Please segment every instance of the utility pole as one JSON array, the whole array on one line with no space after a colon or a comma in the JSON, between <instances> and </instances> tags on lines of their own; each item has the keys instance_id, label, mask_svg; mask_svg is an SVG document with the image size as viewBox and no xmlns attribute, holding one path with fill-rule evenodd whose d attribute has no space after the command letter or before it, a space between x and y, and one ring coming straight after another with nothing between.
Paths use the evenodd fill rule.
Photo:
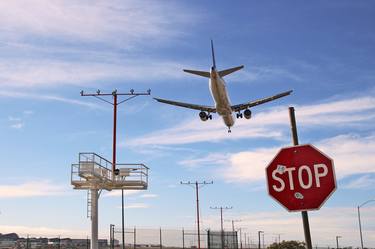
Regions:
<instances>
[{"instance_id":1,"label":"utility pole","mask_svg":"<svg viewBox=\"0 0 375 249\"><path fill-rule=\"evenodd\" d=\"M373 202L375 202L375 199L371 199L367 201L358 206L357 207L358 218L359 224L360 237L361 245L361 249L363 249L364 248L363 243L362 228L361 222L360 209L362 207L368 203Z\"/></svg>"},{"instance_id":2,"label":"utility pole","mask_svg":"<svg viewBox=\"0 0 375 249\"><path fill-rule=\"evenodd\" d=\"M232 209L234 207L225 207L219 206L221 207L210 207L211 209L220 210L221 224L221 235L222 249L224 249L224 242L225 242L224 238L224 234L223 219L223 209L226 210Z\"/></svg>"},{"instance_id":3,"label":"utility pole","mask_svg":"<svg viewBox=\"0 0 375 249\"><path fill-rule=\"evenodd\" d=\"M308 213L307 211L303 211L301 212L303 223L304 233L306 245L307 249L312 249L311 235L310 230L308 215ZM289 107L289 114L291 127L292 139L293 145L295 145L295 146L299 144L298 137L296 122L295 115L294 107Z\"/></svg>"},{"instance_id":4,"label":"utility pole","mask_svg":"<svg viewBox=\"0 0 375 249\"><path fill-rule=\"evenodd\" d=\"M94 97L104 102L113 106L113 130L112 153L112 176L114 177L116 174L116 147L117 139L116 141L117 131L117 106L121 104L138 96L145 95L151 95L151 90L149 89L145 92L135 92L132 88L129 92L125 93L119 93L116 89L110 93L103 93L99 90L96 91L96 93L85 93L83 90L80 92L81 96L87 96ZM98 245L97 243L98 237L98 230L93 228L98 227L98 214L94 211L92 217L92 230L95 232L92 232L92 249L97 249ZM122 245L122 249L125 249L125 239L124 216L124 191L122 188ZM98 193L98 189L92 189L92 201L96 203L96 210L99 196ZM126 96L124 100L118 101L118 97L122 96ZM113 101L112 102L106 99L104 98L112 97Z\"/></svg>"},{"instance_id":5,"label":"utility pole","mask_svg":"<svg viewBox=\"0 0 375 249\"><path fill-rule=\"evenodd\" d=\"M201 249L200 242L200 223L199 206L199 188L209 184L213 184L213 181L209 182L203 181L204 182L199 182L197 181L193 182L187 181L189 182L182 182L181 180L180 184L184 185L193 186L195 187L196 193L196 208L197 224L198 248L199 249Z\"/></svg>"},{"instance_id":6,"label":"utility pole","mask_svg":"<svg viewBox=\"0 0 375 249\"><path fill-rule=\"evenodd\" d=\"M264 231L258 231L258 249L261 249L261 243L260 234L263 233L264 235Z\"/></svg>"},{"instance_id":7,"label":"utility pole","mask_svg":"<svg viewBox=\"0 0 375 249\"><path fill-rule=\"evenodd\" d=\"M339 249L339 238L341 238L341 236L336 236L336 243L337 249Z\"/></svg>"}]
</instances>

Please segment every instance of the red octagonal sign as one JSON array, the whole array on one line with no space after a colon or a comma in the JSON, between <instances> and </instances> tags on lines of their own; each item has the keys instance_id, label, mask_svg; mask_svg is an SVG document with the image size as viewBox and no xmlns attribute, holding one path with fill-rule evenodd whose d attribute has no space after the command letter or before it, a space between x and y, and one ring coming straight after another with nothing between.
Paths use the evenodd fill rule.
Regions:
<instances>
[{"instance_id":1,"label":"red octagonal sign","mask_svg":"<svg viewBox=\"0 0 375 249\"><path fill-rule=\"evenodd\" d=\"M319 209L336 189L336 183L333 160L311 145L301 145L297 146L282 148L271 162L266 168L267 183L269 195L277 201L289 211L302 211Z\"/></svg>"}]
</instances>

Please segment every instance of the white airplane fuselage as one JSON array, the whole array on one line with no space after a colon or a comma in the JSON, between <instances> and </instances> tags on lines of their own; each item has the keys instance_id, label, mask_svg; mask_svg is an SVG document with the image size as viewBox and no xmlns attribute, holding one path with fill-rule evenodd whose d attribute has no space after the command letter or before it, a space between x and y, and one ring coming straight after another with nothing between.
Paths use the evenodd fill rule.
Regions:
<instances>
[{"instance_id":1,"label":"white airplane fuselage","mask_svg":"<svg viewBox=\"0 0 375 249\"><path fill-rule=\"evenodd\" d=\"M227 91L225 83L226 82L222 79L214 68L211 68L211 72L210 70L211 76L209 82L209 86L212 97L215 103L215 106L218 114L222 117L225 124L228 128L232 127L234 124L235 120L232 114L232 112L230 100Z\"/></svg>"}]
</instances>

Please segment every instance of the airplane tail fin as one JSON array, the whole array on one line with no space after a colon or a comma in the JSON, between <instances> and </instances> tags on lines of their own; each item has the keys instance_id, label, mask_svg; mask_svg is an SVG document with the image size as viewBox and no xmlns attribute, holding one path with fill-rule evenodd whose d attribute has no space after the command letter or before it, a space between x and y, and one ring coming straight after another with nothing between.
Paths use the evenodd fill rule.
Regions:
<instances>
[{"instance_id":1,"label":"airplane tail fin","mask_svg":"<svg viewBox=\"0 0 375 249\"><path fill-rule=\"evenodd\" d=\"M187 69L183 69L183 71L189 73L197 75L204 77L210 78L211 74L210 76L210 72L204 71L191 70Z\"/></svg>"},{"instance_id":2,"label":"airplane tail fin","mask_svg":"<svg viewBox=\"0 0 375 249\"><path fill-rule=\"evenodd\" d=\"M220 77L224 77L225 76L241 69L245 66L242 65L240 66L231 68L219 71L218 73Z\"/></svg>"},{"instance_id":3,"label":"airplane tail fin","mask_svg":"<svg viewBox=\"0 0 375 249\"><path fill-rule=\"evenodd\" d=\"M213 64L213 68L216 69L215 55L214 52L213 40L211 38L211 48L212 56Z\"/></svg>"}]
</instances>

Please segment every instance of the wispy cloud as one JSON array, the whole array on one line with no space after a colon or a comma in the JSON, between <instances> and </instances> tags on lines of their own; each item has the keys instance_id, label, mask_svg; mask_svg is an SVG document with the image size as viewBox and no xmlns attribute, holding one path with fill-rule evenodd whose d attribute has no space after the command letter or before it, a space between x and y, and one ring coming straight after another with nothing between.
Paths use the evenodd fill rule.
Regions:
<instances>
[{"instance_id":1,"label":"wispy cloud","mask_svg":"<svg viewBox=\"0 0 375 249\"><path fill-rule=\"evenodd\" d=\"M203 122L196 116L190 118L173 127L148 134L142 137L136 138L130 141L129 144L135 146L185 144L201 142L216 142L224 140L234 140L254 138L270 138L278 140L285 138L289 122L288 111L286 106L276 106L258 114L256 114L252 120L246 120L242 119L238 120L232 130L232 134L227 134L225 126L218 118L211 121ZM375 121L375 98L367 96L358 98L339 100L311 105L306 105L296 106L297 118L299 125L306 127L328 126L329 127L364 125Z\"/></svg>"},{"instance_id":2,"label":"wispy cloud","mask_svg":"<svg viewBox=\"0 0 375 249\"><path fill-rule=\"evenodd\" d=\"M375 173L375 142L374 136L363 137L352 135L342 135L321 141L315 143L317 147L332 158L334 159L336 175L339 179L355 174L368 173ZM280 148L278 147L274 147L272 148L260 148L250 151L246 151L230 154L225 163L220 165L225 165L225 167L221 167L218 172L223 179L234 182L244 182L249 183L263 181L265 180L265 168L276 154ZM222 160L218 161L213 159L210 163L218 165ZM352 184L352 186L365 187L357 182ZM362 178L362 181L367 179L367 182L373 180L369 178ZM211 158L209 154L207 158Z\"/></svg>"},{"instance_id":3,"label":"wispy cloud","mask_svg":"<svg viewBox=\"0 0 375 249\"><path fill-rule=\"evenodd\" d=\"M156 198L159 196L156 194L144 194L139 197L143 198Z\"/></svg>"},{"instance_id":4,"label":"wispy cloud","mask_svg":"<svg viewBox=\"0 0 375 249\"><path fill-rule=\"evenodd\" d=\"M350 189L368 189L375 188L375 174L365 174L367 175L362 175L342 185L343 188Z\"/></svg>"},{"instance_id":5,"label":"wispy cloud","mask_svg":"<svg viewBox=\"0 0 375 249\"><path fill-rule=\"evenodd\" d=\"M145 209L150 208L150 206L144 203L132 203L134 204L129 204L125 205L125 209ZM120 208L122 207L117 207Z\"/></svg>"},{"instance_id":6,"label":"wispy cloud","mask_svg":"<svg viewBox=\"0 0 375 249\"><path fill-rule=\"evenodd\" d=\"M114 80L128 80L133 81L149 79L179 78L182 73L178 62L151 57L142 51L147 48L174 41L185 35L181 30L193 24L199 19L197 14L180 3L145 3L133 0L119 1L102 1L90 2L33 0L28 1L0 1L0 24L2 22L0 50L2 54L0 61L0 86L9 88L22 87L58 87L62 85L97 85ZM30 7L22 8L26 3Z\"/></svg>"},{"instance_id":7,"label":"wispy cloud","mask_svg":"<svg viewBox=\"0 0 375 249\"><path fill-rule=\"evenodd\" d=\"M24 127L24 123L20 122L16 122L18 123L14 123L10 125L11 128L16 129L22 129Z\"/></svg>"},{"instance_id":8,"label":"wispy cloud","mask_svg":"<svg viewBox=\"0 0 375 249\"><path fill-rule=\"evenodd\" d=\"M191 13L179 11L177 12L172 10L180 8L177 4L149 3L129 0L123 1L98 1L94 2L58 1L39 0L25 1L21 0L19 1L1 1L0 6L0 21L2 24L3 32L14 39L18 39L27 37L31 35L43 37L59 37L72 40L107 41L114 43L122 43L129 46L134 42L146 38L156 41L162 39L167 39L179 34L178 29L172 28L194 20ZM24 8L25 4L28 4L29 8Z\"/></svg>"},{"instance_id":9,"label":"wispy cloud","mask_svg":"<svg viewBox=\"0 0 375 249\"><path fill-rule=\"evenodd\" d=\"M186 159L179 162L179 164L188 168L197 168L206 166L219 165L223 165L227 163L228 161L228 157L231 155L229 154L216 153L212 153L204 157Z\"/></svg>"},{"instance_id":10,"label":"wispy cloud","mask_svg":"<svg viewBox=\"0 0 375 249\"><path fill-rule=\"evenodd\" d=\"M122 196L122 191L118 190L112 190L114 191L106 192L104 195L104 197L115 197ZM142 192L141 190L124 190L124 194L125 196L129 196L136 195Z\"/></svg>"},{"instance_id":11,"label":"wispy cloud","mask_svg":"<svg viewBox=\"0 0 375 249\"><path fill-rule=\"evenodd\" d=\"M10 98L15 98L30 99L48 101L53 101L65 103L69 104L85 106L90 108L101 109L102 107L96 104L88 102L82 101L81 101L74 99L67 98L55 95L49 95L37 94L25 92L16 91L0 90L0 96Z\"/></svg>"},{"instance_id":12,"label":"wispy cloud","mask_svg":"<svg viewBox=\"0 0 375 249\"><path fill-rule=\"evenodd\" d=\"M65 195L67 190L65 187L54 184L49 181L30 181L25 183L10 185L0 185L0 198L22 198L31 197L50 196Z\"/></svg>"},{"instance_id":13,"label":"wispy cloud","mask_svg":"<svg viewBox=\"0 0 375 249\"><path fill-rule=\"evenodd\" d=\"M115 59L109 62L68 61L54 60L49 60L37 58L34 59L0 60L0 79L1 81L0 86L11 88L28 87L26 88L37 87L51 87L55 88L63 85L92 86L104 85L102 82L106 82L114 80L140 81L152 78L153 81L167 78L174 79L184 77L180 70L184 67L177 62L161 60L160 59L146 60L138 58L123 60L119 60Z\"/></svg>"},{"instance_id":14,"label":"wispy cloud","mask_svg":"<svg viewBox=\"0 0 375 249\"><path fill-rule=\"evenodd\" d=\"M277 80L284 79L291 79L296 81L300 81L303 79L298 75L294 73L293 73L286 69L281 67L271 66L251 66L251 70L243 70L237 73L227 77L229 78L230 76L232 80L236 81L247 82L251 82L260 80L279 79Z\"/></svg>"}]
</instances>

